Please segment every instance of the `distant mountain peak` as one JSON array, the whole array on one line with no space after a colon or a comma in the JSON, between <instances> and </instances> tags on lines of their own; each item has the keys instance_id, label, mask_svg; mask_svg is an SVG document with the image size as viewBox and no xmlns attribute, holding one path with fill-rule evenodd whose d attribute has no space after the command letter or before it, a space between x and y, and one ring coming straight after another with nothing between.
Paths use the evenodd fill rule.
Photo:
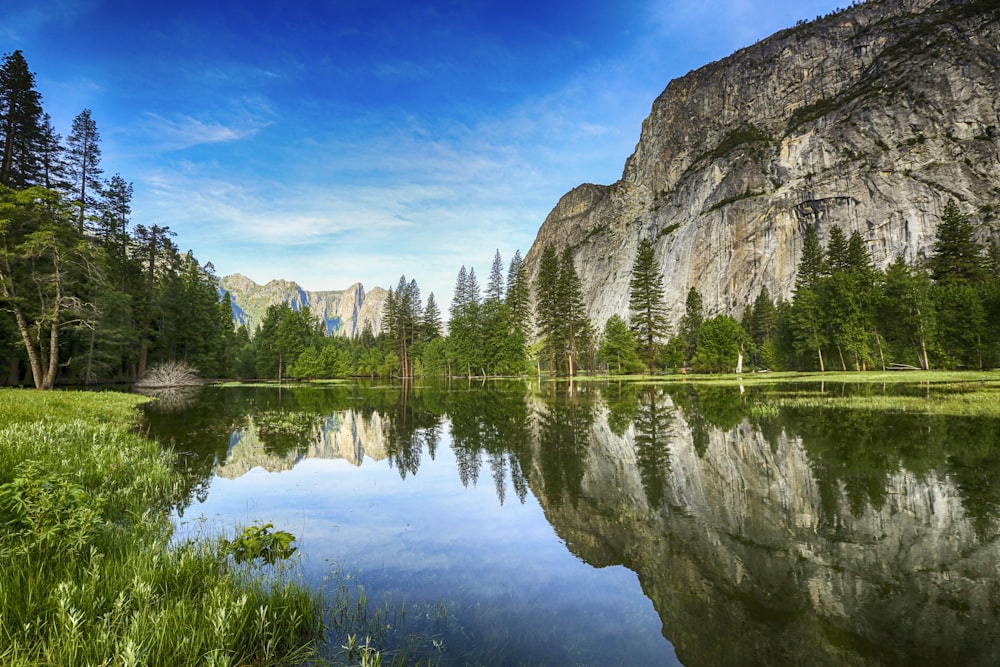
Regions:
<instances>
[{"instance_id":1,"label":"distant mountain peak","mask_svg":"<svg viewBox=\"0 0 1000 667\"><path fill-rule=\"evenodd\" d=\"M328 334L352 337L360 335L368 326L374 333L380 332L382 308L388 293L384 289L374 288L367 294L360 282L354 283L345 290L307 291L294 282L282 279L273 279L262 286L239 272L220 278L220 289L224 292L228 291L231 297L234 324L245 325L252 332L258 327L269 306L287 302L295 311L308 306L313 314L324 321Z\"/></svg>"}]
</instances>

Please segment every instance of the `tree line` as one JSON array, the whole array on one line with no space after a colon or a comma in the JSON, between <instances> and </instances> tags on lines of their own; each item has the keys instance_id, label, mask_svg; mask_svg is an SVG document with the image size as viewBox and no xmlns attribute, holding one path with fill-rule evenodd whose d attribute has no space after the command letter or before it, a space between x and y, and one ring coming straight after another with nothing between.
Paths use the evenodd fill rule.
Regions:
<instances>
[{"instance_id":1,"label":"tree line","mask_svg":"<svg viewBox=\"0 0 1000 667\"><path fill-rule=\"evenodd\" d=\"M169 226L152 223L134 224L131 218L132 184L118 172L105 180L98 125L89 108L77 114L65 139L56 131L35 87L35 77L20 50L4 55L0 71L0 383L50 388L58 384L133 381L143 376L150 365L165 360L185 360L210 376L230 374L233 330L230 304L220 296L211 264L201 264L191 253L181 254Z\"/></svg>"},{"instance_id":2,"label":"tree line","mask_svg":"<svg viewBox=\"0 0 1000 667\"><path fill-rule=\"evenodd\" d=\"M976 241L975 227L953 199L944 206L929 258L911 265L899 257L883 271L875 268L862 235L855 230L849 237L837 226L830 227L826 247L821 246L815 227L806 228L792 299L774 301L765 286L752 304L748 304L739 323L728 315L704 319L701 298L696 289L689 290L678 332L663 348L662 365L708 372L733 371L741 354L750 368L807 371L907 368L934 369L979 369L1000 367L1000 246Z\"/></svg>"}]
</instances>

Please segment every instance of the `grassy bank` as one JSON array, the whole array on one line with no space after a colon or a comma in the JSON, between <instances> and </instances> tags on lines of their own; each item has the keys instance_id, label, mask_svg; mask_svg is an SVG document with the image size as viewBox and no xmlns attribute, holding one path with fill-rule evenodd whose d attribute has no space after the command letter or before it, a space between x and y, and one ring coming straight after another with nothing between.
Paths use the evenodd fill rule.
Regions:
<instances>
[{"instance_id":1,"label":"grassy bank","mask_svg":"<svg viewBox=\"0 0 1000 667\"><path fill-rule=\"evenodd\" d=\"M170 453L130 430L136 421L135 405L142 399L124 394L0 390L0 665L262 665L310 663L322 629L319 600L279 565L263 572L257 564L235 564L222 541L199 541L171 547L169 510L182 486Z\"/></svg>"}]
</instances>

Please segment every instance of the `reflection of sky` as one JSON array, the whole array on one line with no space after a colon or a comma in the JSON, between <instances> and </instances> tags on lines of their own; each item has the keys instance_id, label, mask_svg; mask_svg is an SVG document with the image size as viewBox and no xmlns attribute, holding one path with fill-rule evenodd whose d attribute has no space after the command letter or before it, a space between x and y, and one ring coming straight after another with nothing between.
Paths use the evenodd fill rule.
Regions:
<instances>
[{"instance_id":1,"label":"reflection of sky","mask_svg":"<svg viewBox=\"0 0 1000 667\"><path fill-rule=\"evenodd\" d=\"M234 480L215 477L207 500L186 510L183 530L223 529L230 525L269 522L296 535L307 576L318 584L333 569L359 574L362 580L378 581L378 591L392 593L409 602L445 603L453 620L465 609L487 607L493 623L504 623L504 632L523 637L527 645L544 646L549 656L568 655L552 649L551 643L563 642L591 658L606 652L607 659L618 662L628 655L630 664L673 664L672 648L662 635L660 620L650 601L643 595L636 574L623 567L593 568L570 553L549 524L537 500L530 493L522 504L508 484L505 502L501 506L488 462L484 460L477 485L462 486L448 433L444 433L434 461L425 451L417 473L404 478L386 462L365 461L359 468L344 460L306 459L290 470L272 474L259 467Z\"/></svg>"}]
</instances>

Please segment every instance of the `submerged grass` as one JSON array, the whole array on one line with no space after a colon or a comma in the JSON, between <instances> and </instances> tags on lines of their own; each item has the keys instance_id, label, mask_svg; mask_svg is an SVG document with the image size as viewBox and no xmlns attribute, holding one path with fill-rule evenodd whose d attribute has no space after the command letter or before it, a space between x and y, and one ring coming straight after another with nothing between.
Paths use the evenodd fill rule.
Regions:
<instances>
[{"instance_id":1,"label":"submerged grass","mask_svg":"<svg viewBox=\"0 0 1000 667\"><path fill-rule=\"evenodd\" d=\"M266 570L232 562L221 540L198 540L170 546L169 509L185 488L170 453L132 431L140 398L116 393L38 392L27 390L0 390L0 663L6 665L237 665L314 664L323 630L319 598L294 578L294 570L280 565Z\"/></svg>"}]
</instances>

